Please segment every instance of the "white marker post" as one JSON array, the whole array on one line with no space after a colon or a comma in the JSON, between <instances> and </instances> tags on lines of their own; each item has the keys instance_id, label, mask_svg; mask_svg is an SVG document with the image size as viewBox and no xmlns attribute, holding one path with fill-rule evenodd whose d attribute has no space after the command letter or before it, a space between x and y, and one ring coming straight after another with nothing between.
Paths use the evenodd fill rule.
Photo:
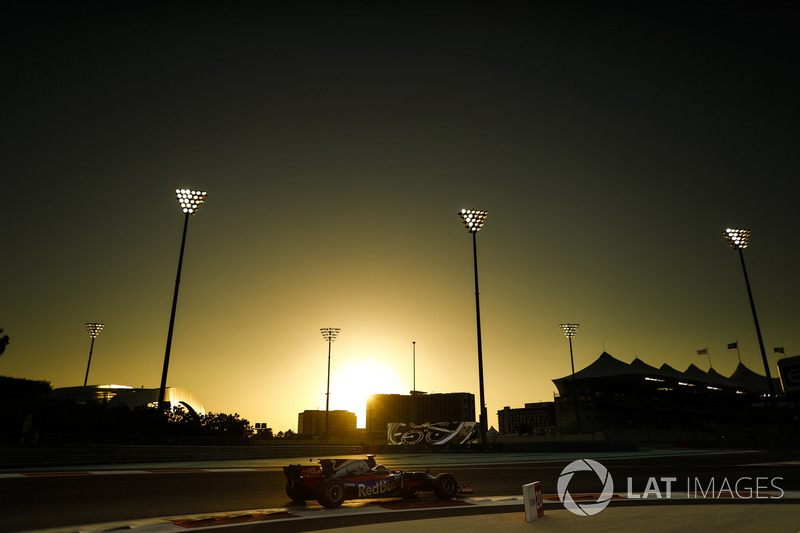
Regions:
<instances>
[{"instance_id":1,"label":"white marker post","mask_svg":"<svg viewBox=\"0 0 800 533\"><path fill-rule=\"evenodd\" d=\"M523 492L524 506L526 522L531 522L544 515L542 491L540 482L536 481L522 486Z\"/></svg>"}]
</instances>

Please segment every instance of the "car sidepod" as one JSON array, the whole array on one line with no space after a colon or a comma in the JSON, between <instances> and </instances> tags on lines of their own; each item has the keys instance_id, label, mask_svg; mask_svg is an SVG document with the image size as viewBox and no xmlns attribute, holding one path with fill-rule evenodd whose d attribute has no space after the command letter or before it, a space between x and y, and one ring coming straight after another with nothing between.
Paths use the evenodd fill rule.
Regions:
<instances>
[{"instance_id":1,"label":"car sidepod","mask_svg":"<svg viewBox=\"0 0 800 533\"><path fill-rule=\"evenodd\" d=\"M401 476L397 474L386 472L381 472L375 474L353 477L344 479L345 485L347 489L347 497L350 499L364 499L385 498L402 496L402 490L403 486Z\"/></svg>"},{"instance_id":2,"label":"car sidepod","mask_svg":"<svg viewBox=\"0 0 800 533\"><path fill-rule=\"evenodd\" d=\"M402 497L411 497L416 495L421 492L427 492L433 490L433 478L425 472L404 472L401 474L402 480Z\"/></svg>"}]
</instances>

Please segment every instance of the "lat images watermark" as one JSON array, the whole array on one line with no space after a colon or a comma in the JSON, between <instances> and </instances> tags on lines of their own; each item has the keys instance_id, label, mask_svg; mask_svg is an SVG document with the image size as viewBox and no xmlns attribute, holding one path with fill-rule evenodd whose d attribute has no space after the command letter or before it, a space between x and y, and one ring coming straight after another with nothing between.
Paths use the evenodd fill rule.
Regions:
<instances>
[{"instance_id":1,"label":"lat images watermark","mask_svg":"<svg viewBox=\"0 0 800 533\"><path fill-rule=\"evenodd\" d=\"M589 459L582 459L571 462L561 473L557 485L557 489L559 497L565 508L574 513L583 516L590 516L598 513L606 507L614 493L614 487L613 480L608 471L603 465L596 461ZM572 497L568 489L569 482L571 481L575 473L582 471L591 471L595 473L603 485L603 491L595 502L585 502L577 503Z\"/></svg>"},{"instance_id":2,"label":"lat images watermark","mask_svg":"<svg viewBox=\"0 0 800 533\"><path fill-rule=\"evenodd\" d=\"M745 476L731 480L726 477L705 479L696 478L687 478L684 485L676 485L676 487L687 488L680 496L687 499L781 499L784 495L784 490L777 484L783 477L753 477ZM673 484L679 480L674 477L649 477L642 493L634 492L632 478L627 478L627 499L645 499L652 497L659 499L673 499Z\"/></svg>"},{"instance_id":3,"label":"lat images watermark","mask_svg":"<svg viewBox=\"0 0 800 533\"><path fill-rule=\"evenodd\" d=\"M783 477L753 477L745 476L731 480L727 477L703 479L696 477L683 479L679 481L677 477L648 477L643 489L639 492L634 490L633 478L627 477L627 499L735 499L747 500L756 499L781 499L785 493L779 484ZM590 516L599 513L607 506L614 495L614 482L607 468L600 463L590 459L579 459L566 466L560 474L557 486L559 498L567 510L581 516ZM593 472L598 478L603 488L596 500L575 501L569 490L569 484L576 472Z\"/></svg>"}]
</instances>

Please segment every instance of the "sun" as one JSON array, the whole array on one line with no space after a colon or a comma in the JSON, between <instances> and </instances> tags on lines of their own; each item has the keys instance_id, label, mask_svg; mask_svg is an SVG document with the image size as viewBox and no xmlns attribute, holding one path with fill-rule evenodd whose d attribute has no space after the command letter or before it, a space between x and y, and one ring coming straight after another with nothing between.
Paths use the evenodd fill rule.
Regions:
<instances>
[{"instance_id":1,"label":"sun","mask_svg":"<svg viewBox=\"0 0 800 533\"><path fill-rule=\"evenodd\" d=\"M371 359L362 358L345 363L341 367L331 371L330 398L330 410L346 410L355 413L357 418L357 427L365 428L366 416L366 403L369 396L373 394L396 394L407 393L409 386L399 379L395 372L388 366Z\"/></svg>"}]
</instances>

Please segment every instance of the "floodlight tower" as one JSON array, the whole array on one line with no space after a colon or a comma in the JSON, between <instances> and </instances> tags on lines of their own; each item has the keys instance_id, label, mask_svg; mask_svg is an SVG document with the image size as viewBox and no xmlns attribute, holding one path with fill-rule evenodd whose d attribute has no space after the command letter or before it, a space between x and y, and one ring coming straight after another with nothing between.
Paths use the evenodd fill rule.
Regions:
<instances>
[{"instance_id":1,"label":"floodlight tower","mask_svg":"<svg viewBox=\"0 0 800 533\"><path fill-rule=\"evenodd\" d=\"M416 363L415 365L416 360L415 353L415 346L416 342L412 340L412 394L416 393L415 379Z\"/></svg>"},{"instance_id":2,"label":"floodlight tower","mask_svg":"<svg viewBox=\"0 0 800 533\"><path fill-rule=\"evenodd\" d=\"M477 249L476 238L477 232L480 231L488 215L488 211L462 209L461 211L457 213L462 220L468 232L472 234L475 290L476 312L478 361L479 379L480 407L480 419L481 443L485 445L487 441L488 419L484 391L484 384L481 330L478 275Z\"/></svg>"},{"instance_id":3,"label":"floodlight tower","mask_svg":"<svg viewBox=\"0 0 800 533\"><path fill-rule=\"evenodd\" d=\"M89 355L84 383L84 387L88 386L87 385L90 365L92 356L94 340L100 333L104 327L104 323L90 323L85 324L86 329L92 340L91 341Z\"/></svg>"},{"instance_id":4,"label":"floodlight tower","mask_svg":"<svg viewBox=\"0 0 800 533\"><path fill-rule=\"evenodd\" d=\"M747 273L742 250L747 247L750 235L750 230L744 229L735 229L727 228L722 234L728 244L738 252L744 276L750 305L753 317L758 340L767 381L770 399L776 421L780 430L780 423L771 375L760 328L755 306Z\"/></svg>"},{"instance_id":5,"label":"floodlight tower","mask_svg":"<svg viewBox=\"0 0 800 533\"><path fill-rule=\"evenodd\" d=\"M560 327L569 341L570 354L572 373L572 383L577 427L578 434L581 434L581 424L578 405L578 396L575 381L575 373L573 353L572 340L575 337L579 324L573 323L560 324Z\"/></svg>"},{"instance_id":6,"label":"floodlight tower","mask_svg":"<svg viewBox=\"0 0 800 533\"><path fill-rule=\"evenodd\" d=\"M184 189L176 189L176 196L180 206L185 216L175 285L165 353L163 368L158 400L158 408L162 410L167 410L164 402L171 347L177 304L182 266L189 216L196 214L199 208L204 202L207 196L207 192Z\"/></svg>"},{"instance_id":7,"label":"floodlight tower","mask_svg":"<svg viewBox=\"0 0 800 533\"><path fill-rule=\"evenodd\" d=\"M335 341L336 338L341 330L340 328L321 328L320 331L324 340L328 342L328 353L327 376L326 408L325 443L328 444L329 432L329 406L330 384L330 374L331 352L331 343Z\"/></svg>"}]
</instances>

